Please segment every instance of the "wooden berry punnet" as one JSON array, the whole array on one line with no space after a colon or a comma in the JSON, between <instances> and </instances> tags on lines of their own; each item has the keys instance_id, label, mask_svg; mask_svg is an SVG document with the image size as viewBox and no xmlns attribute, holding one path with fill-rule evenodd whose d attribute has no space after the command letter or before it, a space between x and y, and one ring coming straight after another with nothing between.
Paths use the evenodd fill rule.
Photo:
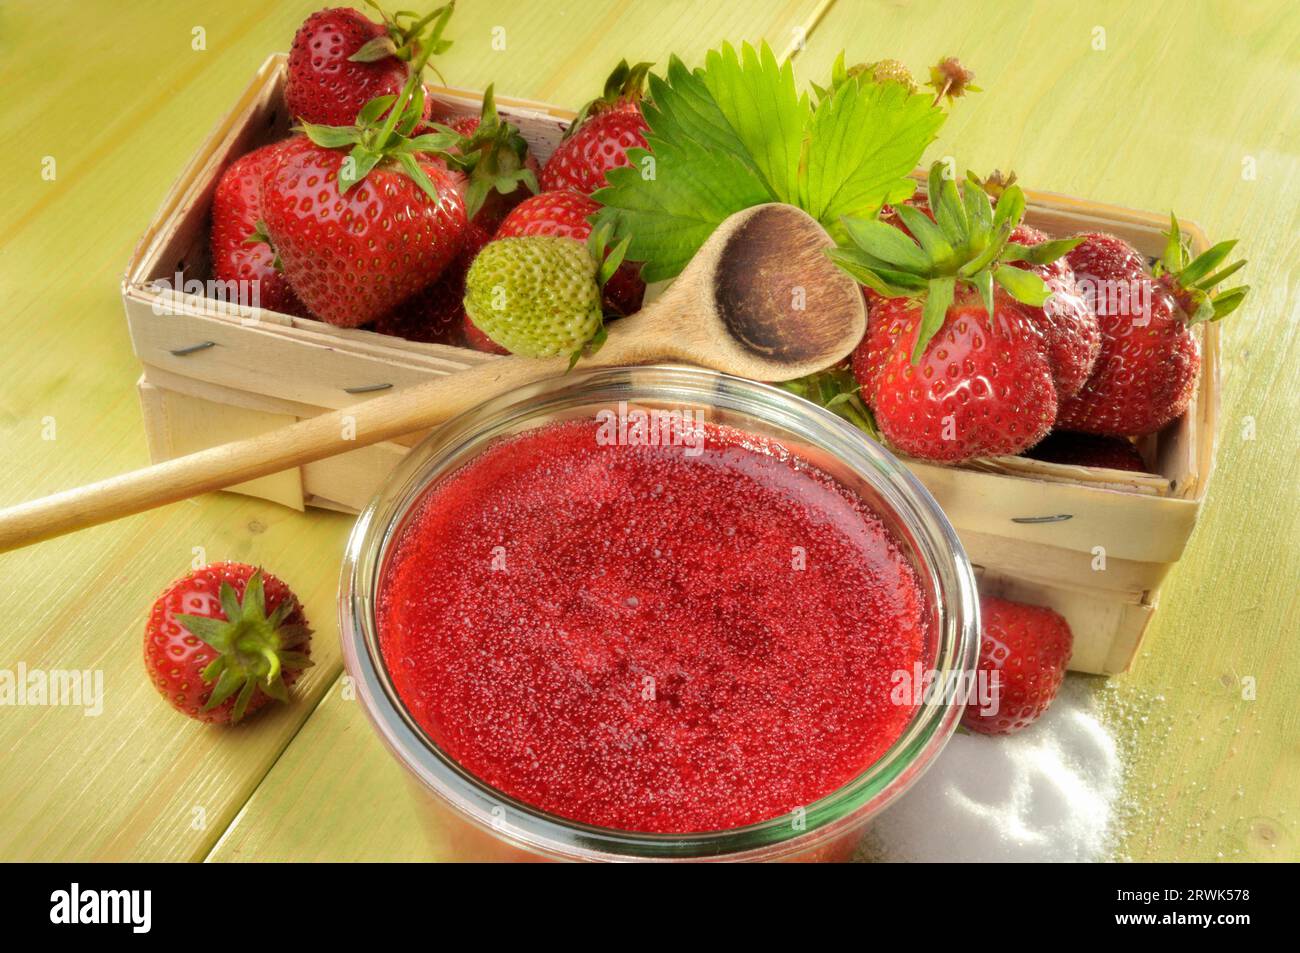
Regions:
<instances>
[{"instance_id":1,"label":"wooden berry punnet","mask_svg":"<svg viewBox=\"0 0 1300 953\"><path fill-rule=\"evenodd\" d=\"M207 295L209 203L221 172L241 154L287 133L288 119L283 110L284 54L269 57L231 112L222 120L178 179L135 250L123 281L123 298L133 346L144 367L138 385L151 457L156 462L255 434L354 403L364 395L397 389L498 358L448 345L427 344L229 303ZM910 462L955 525L988 593L1048 605L1065 614L1075 634L1072 670L1110 674L1128 669L1157 605L1160 584L1190 538L1213 466L1219 389L1218 327L1210 321L1195 326L1202 350L1202 371L1195 396L1184 416L1138 445L1152 473L1068 466L1015 457L984 458L954 468ZM235 490L299 509L310 506L354 512L364 505L419 435L411 435L243 484ZM1116 234L1152 258L1163 249L1168 217L1069 197L1028 191L1027 223L1056 236L1101 229ZM497 97L498 111L520 129L538 159L545 162L574 113L543 104ZM478 113L480 97L468 91L433 88L434 108L449 114ZM1196 254L1210 245L1196 224L1180 223Z\"/></svg>"}]
</instances>

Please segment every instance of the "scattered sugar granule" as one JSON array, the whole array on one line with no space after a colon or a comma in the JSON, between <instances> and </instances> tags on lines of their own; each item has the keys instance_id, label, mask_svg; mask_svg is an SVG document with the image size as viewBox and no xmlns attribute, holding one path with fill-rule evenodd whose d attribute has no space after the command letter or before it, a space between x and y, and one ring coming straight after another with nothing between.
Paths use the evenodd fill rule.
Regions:
<instances>
[{"instance_id":1,"label":"scattered sugar granule","mask_svg":"<svg viewBox=\"0 0 1300 953\"><path fill-rule=\"evenodd\" d=\"M1089 681L1070 675L1054 703L1038 722L1014 735L997 736L957 733L926 774L873 824L862 854L865 859L888 861L1033 862L1104 860L1111 844L1122 780L1122 759L1115 739L1099 718Z\"/></svg>"}]
</instances>

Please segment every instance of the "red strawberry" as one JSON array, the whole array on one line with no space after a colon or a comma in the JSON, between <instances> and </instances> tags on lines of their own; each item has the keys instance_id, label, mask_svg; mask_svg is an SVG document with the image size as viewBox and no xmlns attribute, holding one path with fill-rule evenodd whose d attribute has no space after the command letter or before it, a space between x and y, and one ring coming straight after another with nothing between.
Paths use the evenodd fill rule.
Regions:
<instances>
[{"instance_id":1,"label":"red strawberry","mask_svg":"<svg viewBox=\"0 0 1300 953\"><path fill-rule=\"evenodd\" d=\"M1068 255L1084 293L1090 297L1102 330L1101 352L1091 378L1077 396L1061 405L1058 423L1066 429L1113 436L1137 436L1156 432L1185 412L1194 391L1200 367L1199 346L1191 327L1200 321L1220 319L1239 306L1249 288L1242 286L1211 294L1214 286L1246 264L1242 260L1220 269L1236 242L1221 242L1190 262L1176 220L1172 219L1165 256L1148 275L1137 252L1111 235L1089 235Z\"/></svg>"},{"instance_id":2,"label":"red strawberry","mask_svg":"<svg viewBox=\"0 0 1300 953\"><path fill-rule=\"evenodd\" d=\"M414 341L455 345L461 344L465 319L463 303L465 276L473 259L491 236L476 224L470 222L465 233L465 244L455 260L432 285L379 319L374 326L374 330Z\"/></svg>"},{"instance_id":3,"label":"red strawberry","mask_svg":"<svg viewBox=\"0 0 1300 953\"><path fill-rule=\"evenodd\" d=\"M1028 726L1046 710L1059 691L1073 646L1073 636L1066 620L1052 609L981 595L981 644L977 669L996 679L991 686L996 702L996 713L982 713L980 701L972 700L968 706L961 722L966 729L985 734L1009 734Z\"/></svg>"},{"instance_id":4,"label":"red strawberry","mask_svg":"<svg viewBox=\"0 0 1300 953\"><path fill-rule=\"evenodd\" d=\"M284 149L285 143L281 142L262 147L239 158L222 175L214 194L212 206L211 252L214 278L219 281L248 283L235 287L242 303L251 304L254 287L258 305L267 309L302 316L308 316L308 310L297 297L283 275L274 266L275 254L265 243L247 240L257 232L257 224L261 217L261 183L267 169Z\"/></svg>"},{"instance_id":5,"label":"red strawberry","mask_svg":"<svg viewBox=\"0 0 1300 953\"><path fill-rule=\"evenodd\" d=\"M1067 261L1078 277L1085 275L1106 280L1137 279L1149 275L1147 260L1126 241L1110 234L1093 232L1082 235L1083 242L1067 254Z\"/></svg>"},{"instance_id":6,"label":"red strawberry","mask_svg":"<svg viewBox=\"0 0 1300 953\"><path fill-rule=\"evenodd\" d=\"M1054 430L1042 441L1026 452L1025 456L1046 462L1140 472L1149 472L1147 465L1135 446L1127 439L1058 430Z\"/></svg>"},{"instance_id":7,"label":"red strawberry","mask_svg":"<svg viewBox=\"0 0 1300 953\"><path fill-rule=\"evenodd\" d=\"M911 359L922 320L922 305L909 298L884 299L873 311L872 323L888 328L888 350L855 359L855 368L874 361L880 367L869 398L879 428L895 447L913 456L940 462L956 462L976 456L1015 454L1039 441L1052 425L1057 405L1050 364L1044 355L1043 342L1021 305L999 290L995 295L992 316L975 293L962 289L946 310L942 328L932 337L915 365ZM870 351L879 339L869 333L862 346Z\"/></svg>"},{"instance_id":8,"label":"red strawberry","mask_svg":"<svg viewBox=\"0 0 1300 953\"><path fill-rule=\"evenodd\" d=\"M845 220L852 244L830 252L843 269L868 287L868 330L851 363L881 433L901 451L926 459L951 463L977 456L1018 453L1043 438L1054 421L1057 405L1056 386L1044 338L1029 309L1040 308L1051 292L1037 274L1009 265L1010 258L1032 257L1036 263L1052 261L1055 245L1032 252L1006 242L1024 211L1024 198L1018 187L1008 190L995 214L987 194L970 182L962 195L937 162L930 172L928 195L935 210L906 203L889 210L897 225L880 220Z\"/></svg>"},{"instance_id":9,"label":"red strawberry","mask_svg":"<svg viewBox=\"0 0 1300 953\"><path fill-rule=\"evenodd\" d=\"M646 77L651 64L641 63L631 67L623 60L606 81L603 95L585 106L571 125L564 139L547 162L542 172L541 186L544 192L570 188L587 195L606 185L605 174L611 169L631 165L627 153L632 148L647 148L645 132L649 129L641 113L640 102Z\"/></svg>"},{"instance_id":10,"label":"red strawberry","mask_svg":"<svg viewBox=\"0 0 1300 953\"><path fill-rule=\"evenodd\" d=\"M442 16L430 38L421 42L418 35L428 25L419 21L403 26L385 14L385 23L375 23L355 9L334 7L311 14L295 33L288 61L285 88L286 107L292 118L320 125L343 126L352 124L365 104L376 97L400 94L411 73L410 62L417 42L433 43L439 52L447 45L439 37L447 16ZM426 97L422 114L427 118L430 106Z\"/></svg>"},{"instance_id":11,"label":"red strawberry","mask_svg":"<svg viewBox=\"0 0 1300 953\"><path fill-rule=\"evenodd\" d=\"M317 316L338 326L353 327L368 323L435 282L463 247L466 220L464 205L452 179L441 162L422 157L417 164L438 194L435 202L406 170L385 162L375 166L364 179L341 194L338 179L345 152L302 142L284 153L263 182L264 219L269 238L281 260L285 275L298 295Z\"/></svg>"},{"instance_id":12,"label":"red strawberry","mask_svg":"<svg viewBox=\"0 0 1300 953\"><path fill-rule=\"evenodd\" d=\"M562 190L543 192L526 200L513 210L501 224L494 237L500 238L539 235L573 238L585 242L592 229L589 218L602 207L592 199L573 191Z\"/></svg>"},{"instance_id":13,"label":"red strawberry","mask_svg":"<svg viewBox=\"0 0 1300 953\"><path fill-rule=\"evenodd\" d=\"M535 235L565 237L586 241L593 230L589 218L601 208L594 200L572 191L548 191L527 199L514 209L502 223L495 236L499 238ZM637 264L624 261L603 288L606 310L622 315L633 314L641 308L645 288Z\"/></svg>"},{"instance_id":14,"label":"red strawberry","mask_svg":"<svg viewBox=\"0 0 1300 953\"><path fill-rule=\"evenodd\" d=\"M863 288L867 306L867 329L863 340L851 355L851 369L860 387L860 394L868 406L875 406L875 388L881 370L893 352L906 323L904 310L890 304L894 299L887 298L868 288Z\"/></svg>"},{"instance_id":15,"label":"red strawberry","mask_svg":"<svg viewBox=\"0 0 1300 953\"><path fill-rule=\"evenodd\" d=\"M1042 307L1025 307L1026 313L1042 335L1052 367L1058 401L1074 395L1082 388L1093 368L1100 349L1100 332L1096 316L1076 285L1073 272L1065 260L1058 257L1043 264L1008 259L1010 263L1038 274L1053 295ZM1045 233L1021 223L1010 233L1009 242L1029 247L1041 246L1051 240ZM986 179L980 180L972 174L969 178L995 200L1016 181L1014 173L1005 179L997 171ZM896 209L885 205L879 217L914 238ZM933 222L934 216L925 198L913 198L904 203L921 211Z\"/></svg>"},{"instance_id":16,"label":"red strawberry","mask_svg":"<svg viewBox=\"0 0 1300 953\"><path fill-rule=\"evenodd\" d=\"M1043 334L1049 360L1052 364L1058 399L1063 400L1076 394L1084 385L1094 368L1101 346L1101 335L1096 314L1077 286L1073 270L1065 259L1058 258L1042 265L1019 261L1013 262L1037 274L1053 294L1042 308L1025 308L1031 319ZM1011 231L1010 242L1029 247L1040 246L1049 241L1049 237L1039 230L1022 224Z\"/></svg>"},{"instance_id":17,"label":"red strawberry","mask_svg":"<svg viewBox=\"0 0 1300 953\"><path fill-rule=\"evenodd\" d=\"M310 666L310 630L296 597L281 580L250 565L223 561L197 570L171 584L153 604L145 630L144 655L149 677L172 706L188 716L210 723L231 723L262 708L273 699L288 701L287 688L295 682L302 669Z\"/></svg>"}]
</instances>

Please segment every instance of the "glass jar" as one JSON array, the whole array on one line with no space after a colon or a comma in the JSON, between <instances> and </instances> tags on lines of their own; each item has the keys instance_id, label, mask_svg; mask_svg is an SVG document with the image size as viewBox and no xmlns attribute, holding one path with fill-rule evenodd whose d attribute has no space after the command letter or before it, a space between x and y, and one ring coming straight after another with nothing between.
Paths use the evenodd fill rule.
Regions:
<instances>
[{"instance_id":1,"label":"glass jar","mask_svg":"<svg viewBox=\"0 0 1300 953\"><path fill-rule=\"evenodd\" d=\"M706 370L671 365L606 369L571 374L527 386L487 402L443 426L408 454L356 521L343 562L339 611L345 661L362 705L384 741L412 776L426 817L446 853L458 859L673 860L810 860L847 858L857 846L869 820L913 783L940 752L962 716L961 687L974 669L978 648L978 598L973 573L955 532L927 490L892 454L838 417L784 390ZM912 564L929 604L930 634L926 663L933 680L901 736L880 758L849 783L798 812L743 827L696 834L652 834L593 827L540 811L480 782L443 753L410 716L394 689L379 648L375 607L387 552L426 489L501 438L564 420L590 418L625 401L631 408L698 411L705 420L773 438L860 496L884 520Z\"/></svg>"}]
</instances>

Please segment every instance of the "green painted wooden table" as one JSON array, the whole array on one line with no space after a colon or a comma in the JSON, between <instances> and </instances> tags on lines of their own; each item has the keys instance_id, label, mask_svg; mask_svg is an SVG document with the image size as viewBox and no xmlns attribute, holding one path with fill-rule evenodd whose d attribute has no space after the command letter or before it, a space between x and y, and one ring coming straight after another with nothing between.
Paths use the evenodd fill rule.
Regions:
<instances>
[{"instance_id":1,"label":"green painted wooden table","mask_svg":"<svg viewBox=\"0 0 1300 953\"><path fill-rule=\"evenodd\" d=\"M1225 328L1225 383L1218 467L1199 529L1163 591L1163 602L1132 672L1097 687L1128 751L1127 815L1117 855L1139 859L1300 858L1300 623L1300 517L1296 481L1300 408L1300 218L1299 9L1284 0L1256 3L874 2L831 0L603 0L462 2L441 71L454 84L577 106L620 57L663 61L675 51L689 63L722 40L764 39L793 56L801 79L821 78L841 47L852 61L897 57L917 68L951 52L975 69L985 92L959 105L932 152L976 169L1014 168L1028 186L1140 207L1176 210L1218 236L1241 235L1255 292ZM399 771L341 687L334 605L339 558L350 520L222 494L199 498L0 558L0 670L98 670L105 681L102 713L68 707L0 706L0 859L432 859ZM117 294L121 267L174 176L270 50L284 49L313 2L14 2L0 6L0 302L8 344L0 352L0 503L12 503L148 462L133 384L137 375ZM145 680L140 659L141 630L152 597L202 550L206 557L260 561L293 583L316 626L319 664L300 685L295 702L231 731L213 730L175 716ZM51 70L44 23L90 16L59 68ZM505 28L506 49L492 49L494 28ZM1258 686L1253 700L1241 697L1244 678Z\"/></svg>"}]
</instances>

